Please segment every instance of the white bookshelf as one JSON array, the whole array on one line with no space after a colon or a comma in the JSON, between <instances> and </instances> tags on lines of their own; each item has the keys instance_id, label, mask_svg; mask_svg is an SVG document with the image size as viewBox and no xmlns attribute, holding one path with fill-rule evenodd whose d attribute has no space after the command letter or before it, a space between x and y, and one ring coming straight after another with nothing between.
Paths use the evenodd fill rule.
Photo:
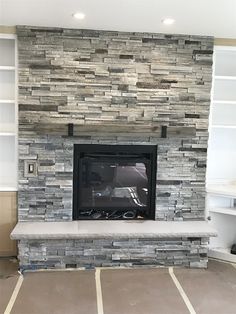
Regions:
<instances>
[{"instance_id":1,"label":"white bookshelf","mask_svg":"<svg viewBox=\"0 0 236 314\"><path fill-rule=\"evenodd\" d=\"M212 213L216 213L223 214L227 215L236 216L236 209L234 208L229 208L225 207L227 208L221 207L214 207L216 208L211 208L210 211Z\"/></svg>"},{"instance_id":2,"label":"white bookshelf","mask_svg":"<svg viewBox=\"0 0 236 314\"><path fill-rule=\"evenodd\" d=\"M1 150L0 159L0 191L17 191L17 163L18 157L17 158L18 125L17 127L18 119L17 90L17 51L16 36L12 34L0 34L0 152Z\"/></svg>"},{"instance_id":3,"label":"white bookshelf","mask_svg":"<svg viewBox=\"0 0 236 314\"><path fill-rule=\"evenodd\" d=\"M210 257L222 260L233 263L236 263L236 255L231 254L230 252L230 248L214 248L209 250L209 255Z\"/></svg>"},{"instance_id":4,"label":"white bookshelf","mask_svg":"<svg viewBox=\"0 0 236 314\"><path fill-rule=\"evenodd\" d=\"M226 198L229 198L236 199L236 182L232 182L230 183L226 181L220 180L222 181L216 181L216 183L214 184L208 182L207 185L207 190L206 190L208 194L214 196L214 197L219 196Z\"/></svg>"},{"instance_id":5,"label":"white bookshelf","mask_svg":"<svg viewBox=\"0 0 236 314\"><path fill-rule=\"evenodd\" d=\"M206 213L212 226L218 231L218 237L210 240L210 245L209 256L231 262L236 262L236 255L230 254L230 248L236 241L236 47L231 47L215 46L214 52L212 97L210 113L209 130L208 160L207 165L207 192L206 205L207 209Z\"/></svg>"},{"instance_id":6,"label":"white bookshelf","mask_svg":"<svg viewBox=\"0 0 236 314\"><path fill-rule=\"evenodd\" d=\"M227 80L225 81L230 80L234 80L232 81L236 80L236 76L215 76L214 79L217 80Z\"/></svg>"}]
</instances>

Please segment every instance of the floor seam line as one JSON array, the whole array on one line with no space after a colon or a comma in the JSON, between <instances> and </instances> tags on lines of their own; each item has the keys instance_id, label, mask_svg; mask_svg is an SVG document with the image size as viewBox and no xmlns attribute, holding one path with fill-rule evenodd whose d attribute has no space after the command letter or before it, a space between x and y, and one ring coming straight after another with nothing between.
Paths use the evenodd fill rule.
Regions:
<instances>
[{"instance_id":1,"label":"floor seam line","mask_svg":"<svg viewBox=\"0 0 236 314\"><path fill-rule=\"evenodd\" d=\"M173 281L181 296L185 304L188 309L190 314L196 314L196 312L191 303L187 295L181 285L174 273L173 267L169 267L169 273Z\"/></svg>"},{"instance_id":2,"label":"floor seam line","mask_svg":"<svg viewBox=\"0 0 236 314\"><path fill-rule=\"evenodd\" d=\"M95 273L96 292L97 300L97 313L100 314L104 314L103 305L102 289L101 284L101 268L96 268Z\"/></svg>"},{"instance_id":3,"label":"floor seam line","mask_svg":"<svg viewBox=\"0 0 236 314\"><path fill-rule=\"evenodd\" d=\"M20 275L18 279L12 294L7 306L4 312L4 314L10 314L13 307L17 298L19 292L24 279L23 275Z\"/></svg>"}]
</instances>

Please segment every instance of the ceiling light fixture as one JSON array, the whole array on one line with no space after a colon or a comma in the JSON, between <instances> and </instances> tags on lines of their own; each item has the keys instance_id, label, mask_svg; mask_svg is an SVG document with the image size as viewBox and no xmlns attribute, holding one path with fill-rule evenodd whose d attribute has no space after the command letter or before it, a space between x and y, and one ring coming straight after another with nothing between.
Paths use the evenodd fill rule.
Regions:
<instances>
[{"instance_id":1,"label":"ceiling light fixture","mask_svg":"<svg viewBox=\"0 0 236 314\"><path fill-rule=\"evenodd\" d=\"M79 19L81 20L85 18L85 14L81 12L76 12L78 13L74 13L73 16L74 18Z\"/></svg>"},{"instance_id":2,"label":"ceiling light fixture","mask_svg":"<svg viewBox=\"0 0 236 314\"><path fill-rule=\"evenodd\" d=\"M174 24L175 20L173 18L169 17L165 18L162 20L162 22L165 26L166 25L170 25Z\"/></svg>"}]
</instances>

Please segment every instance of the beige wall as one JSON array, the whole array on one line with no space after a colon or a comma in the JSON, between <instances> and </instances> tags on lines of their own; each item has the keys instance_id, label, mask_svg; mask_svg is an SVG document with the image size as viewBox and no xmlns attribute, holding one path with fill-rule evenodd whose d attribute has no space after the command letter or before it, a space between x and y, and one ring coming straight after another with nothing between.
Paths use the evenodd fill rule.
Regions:
<instances>
[{"instance_id":1,"label":"beige wall","mask_svg":"<svg viewBox=\"0 0 236 314\"><path fill-rule=\"evenodd\" d=\"M219 38L215 38L214 40L214 44L216 45L229 46L236 46L236 39Z\"/></svg>"},{"instance_id":2,"label":"beige wall","mask_svg":"<svg viewBox=\"0 0 236 314\"><path fill-rule=\"evenodd\" d=\"M15 34L16 32L16 27L14 26L1 26L0 24L0 33L9 34Z\"/></svg>"},{"instance_id":3,"label":"beige wall","mask_svg":"<svg viewBox=\"0 0 236 314\"><path fill-rule=\"evenodd\" d=\"M10 238L10 234L16 223L17 219L17 192L0 192L0 256L15 256L16 254L16 241L12 241Z\"/></svg>"}]
</instances>

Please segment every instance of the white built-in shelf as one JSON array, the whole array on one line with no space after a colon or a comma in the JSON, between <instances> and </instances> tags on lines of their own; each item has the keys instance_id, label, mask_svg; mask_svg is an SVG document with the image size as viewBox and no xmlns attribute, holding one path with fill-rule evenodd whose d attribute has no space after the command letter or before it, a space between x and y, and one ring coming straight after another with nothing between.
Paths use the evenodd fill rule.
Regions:
<instances>
[{"instance_id":1,"label":"white built-in shelf","mask_svg":"<svg viewBox=\"0 0 236 314\"><path fill-rule=\"evenodd\" d=\"M215 79L215 77L214 76L213 93L213 100L222 100L235 101L236 99L236 79L232 80L233 79ZM228 76L223 76L226 77L230 77ZM233 77L232 75L231 78Z\"/></svg>"},{"instance_id":2,"label":"white built-in shelf","mask_svg":"<svg viewBox=\"0 0 236 314\"><path fill-rule=\"evenodd\" d=\"M210 224L218 231L218 237L214 239L210 239L210 247L209 256L214 258L236 263L236 255L231 254L229 249L236 241L236 208L234 208L236 196L236 102L236 47L220 46L215 46L213 58L213 79L210 114L207 171L206 201L207 213L211 218Z\"/></svg>"},{"instance_id":3,"label":"white built-in shelf","mask_svg":"<svg viewBox=\"0 0 236 314\"><path fill-rule=\"evenodd\" d=\"M15 100L13 99L0 99L0 103L3 103L8 104L6 103L10 104L14 104L15 102Z\"/></svg>"},{"instance_id":4,"label":"white built-in shelf","mask_svg":"<svg viewBox=\"0 0 236 314\"><path fill-rule=\"evenodd\" d=\"M230 248L211 248L208 253L208 256L214 258L230 262L235 263L236 263L236 255L230 253Z\"/></svg>"},{"instance_id":5,"label":"white built-in shelf","mask_svg":"<svg viewBox=\"0 0 236 314\"><path fill-rule=\"evenodd\" d=\"M17 191L17 143L18 145L17 136L17 131L18 129L17 125L18 117L17 94L17 54L16 35L10 34L0 34L0 153L0 191Z\"/></svg>"},{"instance_id":6,"label":"white built-in shelf","mask_svg":"<svg viewBox=\"0 0 236 314\"><path fill-rule=\"evenodd\" d=\"M232 76L228 75L229 76L222 76L218 75L213 77L215 78L213 79L220 80L236 80L236 76Z\"/></svg>"},{"instance_id":7,"label":"white built-in shelf","mask_svg":"<svg viewBox=\"0 0 236 314\"><path fill-rule=\"evenodd\" d=\"M236 208L210 208L209 211L215 213L223 214L227 215L236 216Z\"/></svg>"},{"instance_id":8,"label":"white built-in shelf","mask_svg":"<svg viewBox=\"0 0 236 314\"><path fill-rule=\"evenodd\" d=\"M0 132L0 136L14 136L17 134L14 132Z\"/></svg>"},{"instance_id":9,"label":"white built-in shelf","mask_svg":"<svg viewBox=\"0 0 236 314\"><path fill-rule=\"evenodd\" d=\"M0 66L0 71L4 70L5 71L14 71L15 70L15 66Z\"/></svg>"},{"instance_id":10,"label":"white built-in shelf","mask_svg":"<svg viewBox=\"0 0 236 314\"><path fill-rule=\"evenodd\" d=\"M17 191L17 187L14 185L10 185L8 186L0 186L0 192L13 192Z\"/></svg>"},{"instance_id":11,"label":"white built-in shelf","mask_svg":"<svg viewBox=\"0 0 236 314\"><path fill-rule=\"evenodd\" d=\"M236 198L236 184L208 184L206 188L207 193L223 196L228 197Z\"/></svg>"},{"instance_id":12,"label":"white built-in shelf","mask_svg":"<svg viewBox=\"0 0 236 314\"><path fill-rule=\"evenodd\" d=\"M219 128L232 129L236 129L236 125L225 125L221 124L223 125L212 125L212 128Z\"/></svg>"},{"instance_id":13,"label":"white built-in shelf","mask_svg":"<svg viewBox=\"0 0 236 314\"><path fill-rule=\"evenodd\" d=\"M213 105L216 104L227 104L236 105L236 100L214 100L212 101Z\"/></svg>"}]
</instances>

